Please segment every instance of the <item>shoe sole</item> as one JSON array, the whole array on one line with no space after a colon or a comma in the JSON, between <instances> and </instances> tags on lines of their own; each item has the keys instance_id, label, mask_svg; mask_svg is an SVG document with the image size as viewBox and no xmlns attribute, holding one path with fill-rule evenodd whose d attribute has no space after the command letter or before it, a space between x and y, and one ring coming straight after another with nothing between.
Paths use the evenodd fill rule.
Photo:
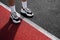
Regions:
<instances>
[{"instance_id":1,"label":"shoe sole","mask_svg":"<svg viewBox=\"0 0 60 40\"><path fill-rule=\"evenodd\" d=\"M20 20L20 22L14 21L11 15L10 16L10 17L14 24L17 24L21 22Z\"/></svg>"},{"instance_id":2,"label":"shoe sole","mask_svg":"<svg viewBox=\"0 0 60 40\"><path fill-rule=\"evenodd\" d=\"M20 12L20 14L27 18L32 18L34 16L28 16L24 13Z\"/></svg>"}]
</instances>

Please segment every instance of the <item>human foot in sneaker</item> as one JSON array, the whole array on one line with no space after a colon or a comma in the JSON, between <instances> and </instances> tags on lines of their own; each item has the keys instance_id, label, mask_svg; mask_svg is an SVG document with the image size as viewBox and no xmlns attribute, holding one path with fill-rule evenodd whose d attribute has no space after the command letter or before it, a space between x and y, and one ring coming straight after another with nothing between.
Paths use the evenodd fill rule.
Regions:
<instances>
[{"instance_id":1,"label":"human foot in sneaker","mask_svg":"<svg viewBox=\"0 0 60 40\"><path fill-rule=\"evenodd\" d=\"M15 23L20 23L21 22L20 17L19 18L16 12L11 12L11 18L14 24Z\"/></svg>"},{"instance_id":2,"label":"human foot in sneaker","mask_svg":"<svg viewBox=\"0 0 60 40\"><path fill-rule=\"evenodd\" d=\"M28 8L21 8L21 14L26 17L33 17L34 15L30 9Z\"/></svg>"}]
</instances>

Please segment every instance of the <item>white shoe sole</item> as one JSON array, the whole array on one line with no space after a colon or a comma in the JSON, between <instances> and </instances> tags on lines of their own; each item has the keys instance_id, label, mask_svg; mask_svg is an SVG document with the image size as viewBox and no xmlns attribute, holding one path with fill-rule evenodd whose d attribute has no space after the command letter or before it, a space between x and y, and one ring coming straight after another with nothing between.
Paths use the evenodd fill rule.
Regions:
<instances>
[{"instance_id":1,"label":"white shoe sole","mask_svg":"<svg viewBox=\"0 0 60 40\"><path fill-rule=\"evenodd\" d=\"M12 18L13 23L17 23L15 24L22 22L20 20L18 21L13 20L12 16L10 15L11 20Z\"/></svg>"}]
</instances>

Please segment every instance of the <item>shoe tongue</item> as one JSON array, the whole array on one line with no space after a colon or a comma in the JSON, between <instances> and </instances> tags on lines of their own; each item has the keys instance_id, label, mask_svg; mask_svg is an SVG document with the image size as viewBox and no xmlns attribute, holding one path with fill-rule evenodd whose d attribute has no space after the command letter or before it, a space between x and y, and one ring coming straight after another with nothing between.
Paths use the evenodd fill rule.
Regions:
<instances>
[{"instance_id":1,"label":"shoe tongue","mask_svg":"<svg viewBox=\"0 0 60 40\"><path fill-rule=\"evenodd\" d=\"M27 8L26 10L30 13L32 13L30 12L32 11Z\"/></svg>"},{"instance_id":2,"label":"shoe tongue","mask_svg":"<svg viewBox=\"0 0 60 40\"><path fill-rule=\"evenodd\" d=\"M15 19L18 19L16 12L13 12L12 14Z\"/></svg>"},{"instance_id":3,"label":"shoe tongue","mask_svg":"<svg viewBox=\"0 0 60 40\"><path fill-rule=\"evenodd\" d=\"M30 10L28 8L25 9Z\"/></svg>"},{"instance_id":4,"label":"shoe tongue","mask_svg":"<svg viewBox=\"0 0 60 40\"><path fill-rule=\"evenodd\" d=\"M31 10L28 8L23 8L26 12L31 13Z\"/></svg>"}]
</instances>

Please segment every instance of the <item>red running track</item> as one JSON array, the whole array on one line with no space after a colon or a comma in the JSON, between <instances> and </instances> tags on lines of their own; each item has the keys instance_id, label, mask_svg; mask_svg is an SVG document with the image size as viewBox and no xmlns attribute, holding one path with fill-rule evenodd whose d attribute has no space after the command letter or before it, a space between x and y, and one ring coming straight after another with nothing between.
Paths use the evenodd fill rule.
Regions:
<instances>
[{"instance_id":1,"label":"red running track","mask_svg":"<svg viewBox=\"0 0 60 40\"><path fill-rule=\"evenodd\" d=\"M6 9L4 7L0 6L0 40L52 40L45 35L34 28L29 24L27 23L23 20L22 21L20 24L15 24L11 21L10 16L10 12Z\"/></svg>"}]
</instances>

